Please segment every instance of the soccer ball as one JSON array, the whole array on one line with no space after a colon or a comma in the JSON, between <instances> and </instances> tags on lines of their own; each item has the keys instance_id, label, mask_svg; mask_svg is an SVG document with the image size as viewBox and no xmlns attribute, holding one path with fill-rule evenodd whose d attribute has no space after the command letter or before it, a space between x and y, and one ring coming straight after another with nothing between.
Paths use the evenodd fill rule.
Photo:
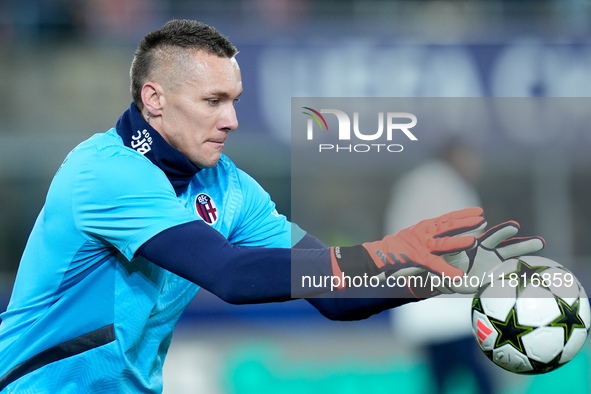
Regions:
<instances>
[{"instance_id":1,"label":"soccer ball","mask_svg":"<svg viewBox=\"0 0 591 394\"><path fill-rule=\"evenodd\" d=\"M567 363L578 353L585 343L591 324L591 316L589 300L582 286L572 273L560 264L547 258L532 256L525 256L505 261L486 275L472 302L472 327L475 338L484 354L497 365L511 372L522 374L539 374L551 371Z\"/></svg>"}]
</instances>

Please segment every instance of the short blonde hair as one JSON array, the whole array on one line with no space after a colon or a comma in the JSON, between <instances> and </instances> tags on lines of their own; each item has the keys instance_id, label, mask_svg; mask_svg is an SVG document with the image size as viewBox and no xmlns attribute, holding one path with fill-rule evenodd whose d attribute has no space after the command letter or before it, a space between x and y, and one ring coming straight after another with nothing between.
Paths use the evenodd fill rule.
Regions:
<instances>
[{"instance_id":1,"label":"short blonde hair","mask_svg":"<svg viewBox=\"0 0 591 394\"><path fill-rule=\"evenodd\" d=\"M130 71L131 87L131 93L133 101L139 109L143 109L141 94L142 87L149 79L155 77L154 73L164 71L160 77L165 78L168 86L174 87L183 83L187 68L192 55L197 51L201 50L222 57L233 58L238 51L228 38L224 36L214 28L201 22L186 19L180 20L175 19L168 22L160 28L147 34L141 41L136 50ZM171 67L175 70L166 70Z\"/></svg>"}]
</instances>

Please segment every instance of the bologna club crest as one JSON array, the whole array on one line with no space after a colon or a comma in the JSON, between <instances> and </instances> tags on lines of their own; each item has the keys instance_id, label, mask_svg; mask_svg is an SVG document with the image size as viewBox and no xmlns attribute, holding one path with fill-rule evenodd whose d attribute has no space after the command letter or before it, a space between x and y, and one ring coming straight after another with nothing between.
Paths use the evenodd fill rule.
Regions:
<instances>
[{"instance_id":1,"label":"bologna club crest","mask_svg":"<svg viewBox=\"0 0 591 394\"><path fill-rule=\"evenodd\" d=\"M217 208L213 200L209 195L204 193L200 193L196 198L195 203L196 209L201 218L207 223L211 225L215 224L218 219L218 215Z\"/></svg>"}]
</instances>

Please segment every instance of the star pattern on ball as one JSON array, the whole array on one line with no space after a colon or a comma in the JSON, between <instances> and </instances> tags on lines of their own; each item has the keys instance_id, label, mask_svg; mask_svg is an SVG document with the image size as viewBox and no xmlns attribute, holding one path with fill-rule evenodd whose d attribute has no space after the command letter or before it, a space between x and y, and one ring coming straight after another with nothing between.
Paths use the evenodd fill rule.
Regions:
<instances>
[{"instance_id":1,"label":"star pattern on ball","mask_svg":"<svg viewBox=\"0 0 591 394\"><path fill-rule=\"evenodd\" d=\"M549 266L532 266L522 260L519 260L516 270L509 273L504 276L504 279L510 280L516 277L517 281L517 286L515 286L518 293L522 291L529 282L531 282L532 278L549 268Z\"/></svg>"},{"instance_id":2,"label":"star pattern on ball","mask_svg":"<svg viewBox=\"0 0 591 394\"><path fill-rule=\"evenodd\" d=\"M495 348L499 347L506 344L509 344L518 350L519 352L524 353L524 347L521 336L533 331L533 327L519 325L517 322L515 309L511 309L510 313L506 317L505 321L496 320L489 317L490 322L498 333L499 334L496 341Z\"/></svg>"},{"instance_id":3,"label":"star pattern on ball","mask_svg":"<svg viewBox=\"0 0 591 394\"><path fill-rule=\"evenodd\" d=\"M574 328L585 328L585 324L579 314L580 300L578 299L573 303L572 307L568 305L568 303L559 297L555 297L557 302L558 307L560 308L561 314L558 318L553 321L550 325L554 327L563 327L565 334L565 343L569 340L573 332Z\"/></svg>"}]
</instances>

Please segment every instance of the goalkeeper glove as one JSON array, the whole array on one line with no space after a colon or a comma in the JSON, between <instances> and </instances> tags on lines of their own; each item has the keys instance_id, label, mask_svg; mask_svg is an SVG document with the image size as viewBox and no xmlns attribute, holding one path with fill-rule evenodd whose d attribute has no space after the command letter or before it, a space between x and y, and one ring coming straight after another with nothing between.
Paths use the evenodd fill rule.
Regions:
<instances>
[{"instance_id":1,"label":"goalkeeper glove","mask_svg":"<svg viewBox=\"0 0 591 394\"><path fill-rule=\"evenodd\" d=\"M415 225L400 231L393 235L388 235L381 240L350 247L332 247L330 250L333 275L339 277L372 276L389 275L400 270L417 267L436 274L454 277L463 275L462 269L449 264L441 257L442 255L463 252L473 248L477 245L475 236L462 234L482 228L487 224L482 216L483 210L478 207L474 207L448 213L437 218L422 221ZM345 281L342 281L340 289L345 287Z\"/></svg>"},{"instance_id":2,"label":"goalkeeper glove","mask_svg":"<svg viewBox=\"0 0 591 394\"><path fill-rule=\"evenodd\" d=\"M544 248L545 242L543 238L536 236L511 238L519 231L519 224L514 221L508 221L491 228L477 238L477 246L473 249L454 254L442 256L449 264L462 270L466 273L462 280L455 283L448 281L440 281L441 285L436 287L441 293L461 293L466 294L475 293L486 277L488 272L507 259L538 252ZM433 283L438 283L437 278L433 278Z\"/></svg>"}]
</instances>

